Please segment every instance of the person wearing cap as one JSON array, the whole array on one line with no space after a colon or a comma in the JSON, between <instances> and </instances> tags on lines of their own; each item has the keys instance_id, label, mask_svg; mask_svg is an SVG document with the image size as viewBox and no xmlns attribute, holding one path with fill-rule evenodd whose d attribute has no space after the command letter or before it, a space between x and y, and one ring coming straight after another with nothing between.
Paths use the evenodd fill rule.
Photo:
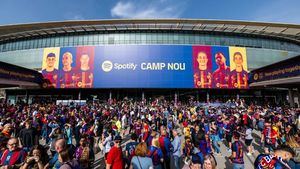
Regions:
<instances>
[{"instance_id":1,"label":"person wearing cap","mask_svg":"<svg viewBox=\"0 0 300 169\"><path fill-rule=\"evenodd\" d=\"M243 146L240 140L240 134L237 132L235 132L233 136L234 138L234 142L232 144L232 154L229 158L230 160L233 164L233 169L244 169L244 165L243 152L244 154L243 150Z\"/></svg>"},{"instance_id":2,"label":"person wearing cap","mask_svg":"<svg viewBox=\"0 0 300 169\"><path fill-rule=\"evenodd\" d=\"M121 142L122 140L121 136L117 135L115 138L114 143L114 145L110 150L107 156L106 165L106 169L124 169L124 164L122 154Z\"/></svg>"},{"instance_id":3,"label":"person wearing cap","mask_svg":"<svg viewBox=\"0 0 300 169\"><path fill-rule=\"evenodd\" d=\"M180 167L180 159L182 155L181 146L181 140L179 136L180 134L181 136L181 129L178 127L177 127L173 129L172 132L174 138L172 142L173 149L172 156L173 154L174 163L174 167L175 169L179 169Z\"/></svg>"},{"instance_id":4,"label":"person wearing cap","mask_svg":"<svg viewBox=\"0 0 300 169\"><path fill-rule=\"evenodd\" d=\"M291 167L285 162L288 161L293 157L295 156L295 154L294 150L290 147L286 145L280 145L282 146L278 146L274 151L274 154L262 154L258 155L254 163L254 168L257 169L262 169L260 168L267 169L291 169Z\"/></svg>"}]
</instances>

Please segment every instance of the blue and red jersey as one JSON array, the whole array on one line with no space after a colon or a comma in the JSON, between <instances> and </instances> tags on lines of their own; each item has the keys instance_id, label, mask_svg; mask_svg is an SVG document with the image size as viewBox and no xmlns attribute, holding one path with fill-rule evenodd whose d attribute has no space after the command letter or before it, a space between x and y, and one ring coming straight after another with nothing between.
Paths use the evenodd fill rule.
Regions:
<instances>
[{"instance_id":1,"label":"blue and red jersey","mask_svg":"<svg viewBox=\"0 0 300 169\"><path fill-rule=\"evenodd\" d=\"M73 70L69 71L61 71L60 74L59 80L60 88L74 88L75 86L75 74Z\"/></svg>"},{"instance_id":2,"label":"blue and red jersey","mask_svg":"<svg viewBox=\"0 0 300 169\"><path fill-rule=\"evenodd\" d=\"M149 135L146 141L147 145L147 146L151 146L152 144L153 136Z\"/></svg>"},{"instance_id":3,"label":"blue and red jersey","mask_svg":"<svg viewBox=\"0 0 300 169\"><path fill-rule=\"evenodd\" d=\"M147 156L151 158L154 166L156 166L160 164L160 162L161 164L160 159L163 158L163 154L161 149L153 146L150 146L149 149L148 154Z\"/></svg>"},{"instance_id":4,"label":"blue and red jersey","mask_svg":"<svg viewBox=\"0 0 300 169\"><path fill-rule=\"evenodd\" d=\"M94 75L93 74L93 70L89 70L85 71L81 70L79 71L77 71L75 75L75 83L77 88L89 88L93 87L93 79Z\"/></svg>"},{"instance_id":5,"label":"blue and red jersey","mask_svg":"<svg viewBox=\"0 0 300 169\"><path fill-rule=\"evenodd\" d=\"M48 72L45 68L43 71L42 69L42 74L44 78L49 80L51 86L53 87L57 87L58 77L58 70L56 69L52 70L54 71Z\"/></svg>"},{"instance_id":6,"label":"blue and red jersey","mask_svg":"<svg viewBox=\"0 0 300 169\"><path fill-rule=\"evenodd\" d=\"M287 163L284 162L281 157L277 157L273 155L264 154L260 154L256 159L254 165L255 169L286 169L290 169L290 168Z\"/></svg>"},{"instance_id":7,"label":"blue and red jersey","mask_svg":"<svg viewBox=\"0 0 300 169\"><path fill-rule=\"evenodd\" d=\"M236 152L236 154L235 158L232 159L232 162L235 163L240 164L244 164L243 155L243 147L241 142L239 141L235 141L232 145L232 152Z\"/></svg>"},{"instance_id":8,"label":"blue and red jersey","mask_svg":"<svg viewBox=\"0 0 300 169\"><path fill-rule=\"evenodd\" d=\"M169 158L170 156L171 149L172 145L169 138L165 136L160 136L158 142L159 140L160 147L163 153L164 157L165 158Z\"/></svg>"},{"instance_id":9,"label":"blue and red jersey","mask_svg":"<svg viewBox=\"0 0 300 169\"><path fill-rule=\"evenodd\" d=\"M200 140L199 149L202 153L204 155L210 154L212 152L211 147L211 143L209 138L206 140Z\"/></svg>"},{"instance_id":10,"label":"blue and red jersey","mask_svg":"<svg viewBox=\"0 0 300 169\"><path fill-rule=\"evenodd\" d=\"M14 151L9 151L8 149L4 151L0 160L0 164L3 166L7 165L11 166L16 164L20 164L25 161L26 155L27 155L25 151L21 149L18 149Z\"/></svg>"},{"instance_id":11,"label":"blue and red jersey","mask_svg":"<svg viewBox=\"0 0 300 169\"><path fill-rule=\"evenodd\" d=\"M135 149L138 144L138 142L131 142L126 144L126 148L125 148L128 154L128 157L130 161L134 155L135 157Z\"/></svg>"}]
</instances>

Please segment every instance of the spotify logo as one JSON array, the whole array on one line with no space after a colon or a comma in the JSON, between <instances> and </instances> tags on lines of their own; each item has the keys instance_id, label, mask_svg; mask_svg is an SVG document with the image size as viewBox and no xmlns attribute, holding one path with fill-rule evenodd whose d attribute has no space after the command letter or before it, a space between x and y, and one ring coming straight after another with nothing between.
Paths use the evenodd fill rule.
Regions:
<instances>
[{"instance_id":1,"label":"spotify logo","mask_svg":"<svg viewBox=\"0 0 300 169\"><path fill-rule=\"evenodd\" d=\"M105 72L110 72L111 71L113 67L113 63L111 61L107 60L103 62L102 65L102 70Z\"/></svg>"}]
</instances>

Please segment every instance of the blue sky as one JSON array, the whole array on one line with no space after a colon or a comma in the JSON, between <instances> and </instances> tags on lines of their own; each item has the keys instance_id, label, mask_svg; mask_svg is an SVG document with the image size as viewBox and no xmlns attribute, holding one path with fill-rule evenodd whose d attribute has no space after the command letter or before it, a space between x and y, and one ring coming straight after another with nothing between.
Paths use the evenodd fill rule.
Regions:
<instances>
[{"instance_id":1,"label":"blue sky","mask_svg":"<svg viewBox=\"0 0 300 169\"><path fill-rule=\"evenodd\" d=\"M299 13L300 7L300 0L0 0L0 25L23 23L54 21L71 20L106 19L131 18L182 18L205 19L241 20L254 21L291 23L300 24L300 17Z\"/></svg>"}]
</instances>

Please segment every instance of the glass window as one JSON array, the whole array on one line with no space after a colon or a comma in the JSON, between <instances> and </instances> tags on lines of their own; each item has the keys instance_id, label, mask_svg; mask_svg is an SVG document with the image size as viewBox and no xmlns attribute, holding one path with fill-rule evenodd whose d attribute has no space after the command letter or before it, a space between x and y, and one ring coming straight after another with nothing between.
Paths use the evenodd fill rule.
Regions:
<instances>
[{"instance_id":1,"label":"glass window","mask_svg":"<svg viewBox=\"0 0 300 169\"><path fill-rule=\"evenodd\" d=\"M141 42L141 33L135 33L135 43L140 44Z\"/></svg>"},{"instance_id":2,"label":"glass window","mask_svg":"<svg viewBox=\"0 0 300 169\"><path fill-rule=\"evenodd\" d=\"M94 34L93 37L93 44L98 44L99 43L99 39L97 34Z\"/></svg>"},{"instance_id":3,"label":"glass window","mask_svg":"<svg viewBox=\"0 0 300 169\"><path fill-rule=\"evenodd\" d=\"M109 36L108 40L108 44L114 44L114 36Z\"/></svg>"},{"instance_id":4,"label":"glass window","mask_svg":"<svg viewBox=\"0 0 300 169\"><path fill-rule=\"evenodd\" d=\"M141 43L146 43L147 42L147 38L145 33L142 33L141 36Z\"/></svg>"}]
</instances>

